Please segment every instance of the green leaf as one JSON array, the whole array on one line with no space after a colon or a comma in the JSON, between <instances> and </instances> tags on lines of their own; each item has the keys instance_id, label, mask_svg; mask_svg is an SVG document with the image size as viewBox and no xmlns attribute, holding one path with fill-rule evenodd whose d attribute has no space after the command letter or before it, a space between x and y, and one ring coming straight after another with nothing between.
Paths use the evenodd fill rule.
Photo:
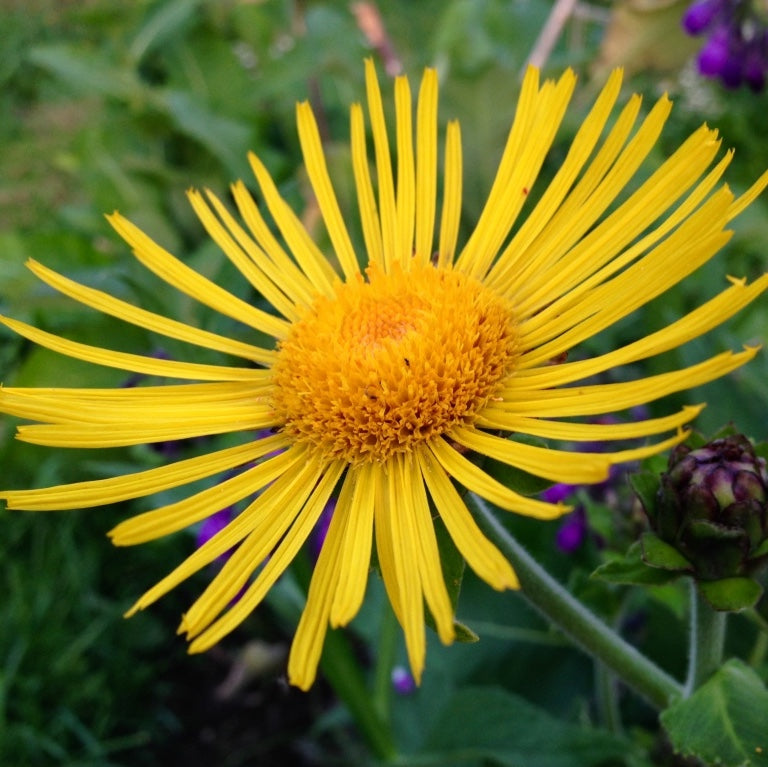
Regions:
<instances>
[{"instance_id":1,"label":"green leaf","mask_svg":"<svg viewBox=\"0 0 768 767\"><path fill-rule=\"evenodd\" d=\"M53 43L32 48L28 56L30 61L47 70L50 74L69 85L79 93L91 95L95 93L105 96L140 104L146 95L146 90L135 72L128 68L118 68L101 52L95 53L64 43Z\"/></svg>"},{"instance_id":2,"label":"green leaf","mask_svg":"<svg viewBox=\"0 0 768 767\"><path fill-rule=\"evenodd\" d=\"M178 90L168 90L165 94L164 105L180 132L194 139L204 146L225 165L229 173L236 177L243 177L247 168L246 156L251 144L251 132L245 124L217 114L193 94Z\"/></svg>"},{"instance_id":3,"label":"green leaf","mask_svg":"<svg viewBox=\"0 0 768 767\"><path fill-rule=\"evenodd\" d=\"M660 482L660 477L657 472L643 471L630 475L630 483L634 491L640 500L643 507L647 513L652 513L656 502L656 494L659 488Z\"/></svg>"},{"instance_id":4,"label":"green leaf","mask_svg":"<svg viewBox=\"0 0 768 767\"><path fill-rule=\"evenodd\" d=\"M680 573L675 571L670 571L650 566L643 560L641 543L638 541L632 544L625 555L607 562L599 567L590 576L614 583L637 585L663 585L679 577Z\"/></svg>"},{"instance_id":5,"label":"green leaf","mask_svg":"<svg viewBox=\"0 0 768 767\"><path fill-rule=\"evenodd\" d=\"M628 749L626 742L606 732L584 728L561 721L517 696L496 687L476 687L462 689L452 697L440 713L426 743L424 761L446 767L492 763L512 767L587 767L603 764L608 760L617 760L622 765Z\"/></svg>"},{"instance_id":6,"label":"green leaf","mask_svg":"<svg viewBox=\"0 0 768 767\"><path fill-rule=\"evenodd\" d=\"M454 619L455 638L457 642L466 643L473 643L478 642L480 638L479 635L468 626L460 621Z\"/></svg>"},{"instance_id":7,"label":"green leaf","mask_svg":"<svg viewBox=\"0 0 768 767\"><path fill-rule=\"evenodd\" d=\"M666 570L689 571L693 568L686 558L676 549L653 533L644 533L641 539L642 558L649 566Z\"/></svg>"},{"instance_id":8,"label":"green leaf","mask_svg":"<svg viewBox=\"0 0 768 767\"><path fill-rule=\"evenodd\" d=\"M768 765L768 691L755 671L739 660L733 659L725 664L689 698L673 705L660 715L661 721L677 754L699 758L708 765L720 767L755 767Z\"/></svg>"},{"instance_id":9,"label":"green leaf","mask_svg":"<svg viewBox=\"0 0 768 767\"><path fill-rule=\"evenodd\" d=\"M710 581L698 581L697 586L700 592L713 608L720 611L740 611L754 606L762 595L763 589L761 585L750 578L742 577L733 577Z\"/></svg>"}]
</instances>

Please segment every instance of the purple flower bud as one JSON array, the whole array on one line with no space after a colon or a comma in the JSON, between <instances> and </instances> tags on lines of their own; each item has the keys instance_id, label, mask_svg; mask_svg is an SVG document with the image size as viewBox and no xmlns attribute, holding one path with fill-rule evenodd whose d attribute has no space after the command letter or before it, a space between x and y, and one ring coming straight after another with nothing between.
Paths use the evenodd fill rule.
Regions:
<instances>
[{"instance_id":1,"label":"purple flower bud","mask_svg":"<svg viewBox=\"0 0 768 767\"><path fill-rule=\"evenodd\" d=\"M700 73L708 77L714 77L719 76L728 61L729 55L729 36L728 29L724 27L719 27L712 35L699 53L698 60L698 66Z\"/></svg>"},{"instance_id":2,"label":"purple flower bud","mask_svg":"<svg viewBox=\"0 0 768 767\"><path fill-rule=\"evenodd\" d=\"M545 501L549 503L555 504L563 501L575 492L578 486L564 483L558 483L548 488L541 493L541 498Z\"/></svg>"},{"instance_id":3,"label":"purple flower bud","mask_svg":"<svg viewBox=\"0 0 768 767\"><path fill-rule=\"evenodd\" d=\"M410 695L415 691L416 685L413 677L408 670L401 666L395 666L392 671L391 678L393 687L396 692L401 695Z\"/></svg>"},{"instance_id":4,"label":"purple flower bud","mask_svg":"<svg viewBox=\"0 0 768 767\"><path fill-rule=\"evenodd\" d=\"M758 46L753 46L744 60L742 72L744 80L750 89L754 92L761 92L765 86L766 76L766 69L768 69L768 56L764 56ZM766 53L768 53L768 44L766 47Z\"/></svg>"},{"instance_id":5,"label":"purple flower bud","mask_svg":"<svg viewBox=\"0 0 768 767\"><path fill-rule=\"evenodd\" d=\"M653 529L662 539L679 550L693 566L696 577L706 580L749 575L764 563L766 557L759 548L768 537L768 473L765 460L758 456L750 442L740 434L715 440L696 450L680 445L672 451L667 472L663 474L654 507L646 510Z\"/></svg>"},{"instance_id":6,"label":"purple flower bud","mask_svg":"<svg viewBox=\"0 0 768 767\"><path fill-rule=\"evenodd\" d=\"M720 80L727 89L734 90L739 88L743 82L743 64L741 56L737 53L730 53L720 71Z\"/></svg>"},{"instance_id":7,"label":"purple flower bud","mask_svg":"<svg viewBox=\"0 0 768 767\"><path fill-rule=\"evenodd\" d=\"M579 506L575 511L565 517L556 534L556 544L559 549L566 553L573 553L581 546L585 539L587 532L587 523L586 514L583 507Z\"/></svg>"},{"instance_id":8,"label":"purple flower bud","mask_svg":"<svg viewBox=\"0 0 768 767\"><path fill-rule=\"evenodd\" d=\"M691 35L697 35L706 30L723 6L722 0L699 0L690 5L683 16L682 25L685 31Z\"/></svg>"}]
</instances>

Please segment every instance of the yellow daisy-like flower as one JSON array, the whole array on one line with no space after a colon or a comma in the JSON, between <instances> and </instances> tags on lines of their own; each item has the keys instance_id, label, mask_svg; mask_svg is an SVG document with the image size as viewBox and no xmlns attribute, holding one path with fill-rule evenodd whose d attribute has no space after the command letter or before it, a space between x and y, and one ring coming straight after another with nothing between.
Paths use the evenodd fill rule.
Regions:
<instances>
[{"instance_id":1,"label":"yellow daisy-like flower","mask_svg":"<svg viewBox=\"0 0 768 767\"><path fill-rule=\"evenodd\" d=\"M465 455L470 450L558 483L602 482L612 465L663 451L680 440L699 407L641 422L602 424L572 420L633 407L724 375L753 357L756 349L720 354L690 367L619 384L588 382L597 374L671 350L726 320L768 287L768 275L751 283L733 278L723 292L669 326L600 356L563 363L566 352L663 293L712 257L730 238L726 226L768 183L768 173L738 200L720 180L731 154L713 164L720 145L715 131L703 126L624 200L617 200L655 144L671 108L664 97L639 121L640 97L632 97L610 123L621 85L621 73L613 73L582 125L556 175L522 223L517 221L560 125L576 81L572 71L542 85L534 68L524 78L515 119L482 215L468 240L458 246L463 161L458 123L447 124L439 231L436 237L438 173L437 74L425 71L414 116L408 79L394 81L397 161L393 171L381 94L372 63L366 63L367 98L375 161L376 185L369 166L363 108L351 107L352 161L365 246L362 259L347 230L327 170L317 125L308 103L298 105L298 129L306 168L334 252L323 254L282 197L259 158L250 158L263 201L281 235L277 238L242 182L231 187L240 223L212 193L189 192L190 202L211 237L275 312L268 313L229 293L185 265L117 213L108 219L141 262L167 284L274 341L267 348L232 339L144 310L30 262L30 269L47 284L87 306L168 337L243 360L241 365L213 365L140 356L68 341L9 318L2 323L34 342L80 360L189 383L116 389L2 388L0 411L37 422L19 427L18 437L28 442L57 447L108 447L238 432L243 444L125 476L1 494L11 508L46 510L97 506L156 493L241 469L188 497L120 523L110 534L117 546L141 543L183 529L240 500L252 499L242 513L139 599L130 612L144 608L232 547L237 547L180 624L195 651L206 650L235 628L255 609L301 548L335 491L339 499L314 572L287 666L291 682L305 689L314 681L327 627L347 625L363 601L374 542L386 591L404 632L412 672L418 681L425 663L425 602L443 643L454 639L453 611L442 573L432 516L436 511L469 566L496 590L518 586L512 566L479 530L455 484L508 510L546 520L568 509L523 496L494 480ZM596 454L533 446L508 435L520 434L570 442L643 438L666 433L672 435L636 449Z\"/></svg>"}]
</instances>

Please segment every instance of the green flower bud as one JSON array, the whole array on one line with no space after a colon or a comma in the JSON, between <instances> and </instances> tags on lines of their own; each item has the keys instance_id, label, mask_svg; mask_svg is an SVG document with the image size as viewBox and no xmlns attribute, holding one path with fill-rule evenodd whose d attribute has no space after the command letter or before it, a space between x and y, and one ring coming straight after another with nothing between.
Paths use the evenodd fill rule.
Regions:
<instances>
[{"instance_id":1,"label":"green flower bud","mask_svg":"<svg viewBox=\"0 0 768 767\"><path fill-rule=\"evenodd\" d=\"M680 444L671 454L667 472L663 474L653 509L648 510L651 526L660 538L676 548L692 564L696 578L707 580L750 575L768 558L768 554L756 551L768 538L768 474L765 460L757 456L751 443L741 434L715 440L696 450Z\"/></svg>"}]
</instances>

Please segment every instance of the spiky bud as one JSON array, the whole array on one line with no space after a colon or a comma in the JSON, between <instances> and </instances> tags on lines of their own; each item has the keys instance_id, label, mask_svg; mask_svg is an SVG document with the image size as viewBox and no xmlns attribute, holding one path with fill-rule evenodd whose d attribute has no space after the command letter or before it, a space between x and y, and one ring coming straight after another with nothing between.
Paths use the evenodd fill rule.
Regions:
<instances>
[{"instance_id":1,"label":"spiky bud","mask_svg":"<svg viewBox=\"0 0 768 767\"><path fill-rule=\"evenodd\" d=\"M751 442L741 434L714 440L698 449L678 445L671 455L667 472L663 474L654 507L649 513L651 525L660 538L676 548L692 564L696 578L708 580L751 575L768 557L763 546L763 551L757 551L768 538L768 474L765 460L757 456Z\"/></svg>"}]
</instances>

